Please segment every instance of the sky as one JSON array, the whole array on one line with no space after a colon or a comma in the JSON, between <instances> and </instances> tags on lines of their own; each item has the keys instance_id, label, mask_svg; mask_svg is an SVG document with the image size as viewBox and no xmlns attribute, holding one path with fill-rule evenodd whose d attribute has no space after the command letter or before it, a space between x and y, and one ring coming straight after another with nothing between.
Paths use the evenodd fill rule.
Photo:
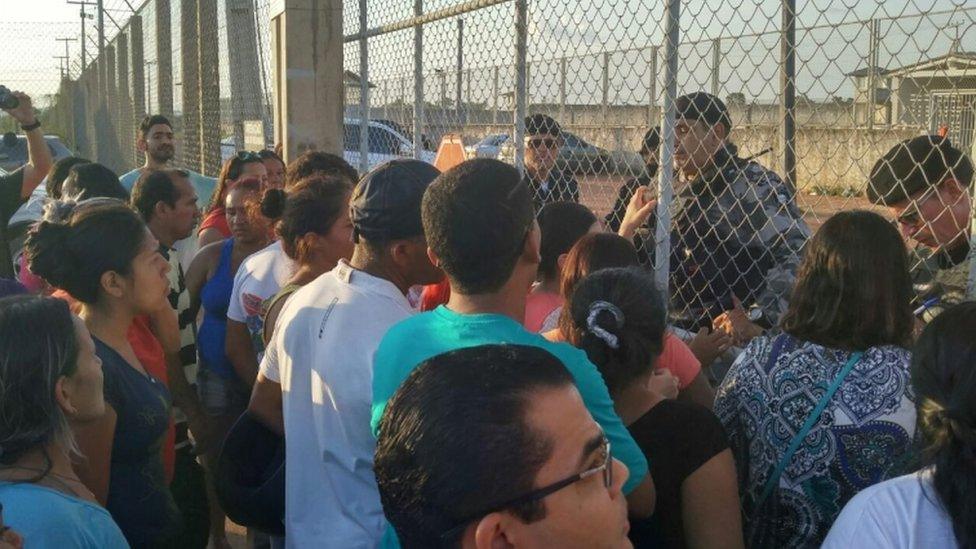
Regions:
<instances>
[{"instance_id":1,"label":"sky","mask_svg":"<svg viewBox=\"0 0 976 549\"><path fill-rule=\"evenodd\" d=\"M647 101L650 79L650 46L662 44L664 0L529 0L530 101L559 101L561 58L567 57L567 100L571 103L599 103L603 93L603 51L626 51L609 55L608 93L611 103L641 104ZM824 26L828 28L798 32L798 92L815 99L852 96L851 81L845 74L866 64L869 30L859 19L955 9L947 16L902 17L882 23L881 66L901 66L946 53L957 28L966 50L976 50L976 0L917 0L836 0L797 0L799 27ZM778 84L778 50L779 0L685 0L682 4L682 46L679 52L679 89L708 88L711 74L711 38L761 34L721 41L720 95L742 91L750 100L774 100ZM40 95L52 93L57 88L60 61L55 56L64 55L64 43L56 38L80 36L78 7L61 0L1 0L3 17L0 28L6 46L0 49L0 83ZM489 103L494 90L493 67L499 66L499 95L513 88L512 2L464 15L464 88L471 88L471 101ZM412 90L412 29L371 39L369 49L370 81L377 84L373 103L397 100L401 89ZM430 24L425 30L426 99L436 101L444 87L452 97L457 37L456 18ZM413 0L369 0L368 28L404 18L411 12ZM131 13L128 3L138 9L143 0L104 0L109 14L122 25ZM345 0L346 34L358 31L358 0ZM345 47L346 68L359 73L359 46L353 42ZM69 42L73 75L78 72L79 42ZM424 0L428 10L449 6L461 0ZM229 93L228 72L221 70L222 96ZM226 29L221 29L221 60L226 59ZM93 23L87 28L92 45L95 35ZM659 61L658 90L663 70L663 58ZM109 39L117 29L107 20ZM154 78L152 65L147 65L147 78ZM178 21L178 0L174 5L174 21ZM177 45L178 25L173 37Z\"/></svg>"}]
</instances>

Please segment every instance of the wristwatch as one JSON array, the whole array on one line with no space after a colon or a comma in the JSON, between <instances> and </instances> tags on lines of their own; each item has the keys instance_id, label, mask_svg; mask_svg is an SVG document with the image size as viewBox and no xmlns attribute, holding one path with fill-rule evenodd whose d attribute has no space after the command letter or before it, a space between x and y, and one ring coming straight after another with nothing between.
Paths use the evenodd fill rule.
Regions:
<instances>
[{"instance_id":1,"label":"wristwatch","mask_svg":"<svg viewBox=\"0 0 976 549\"><path fill-rule=\"evenodd\" d=\"M41 123L39 119L35 118L35 122L33 124L27 125L21 125L21 129L24 131L31 131L41 127Z\"/></svg>"}]
</instances>

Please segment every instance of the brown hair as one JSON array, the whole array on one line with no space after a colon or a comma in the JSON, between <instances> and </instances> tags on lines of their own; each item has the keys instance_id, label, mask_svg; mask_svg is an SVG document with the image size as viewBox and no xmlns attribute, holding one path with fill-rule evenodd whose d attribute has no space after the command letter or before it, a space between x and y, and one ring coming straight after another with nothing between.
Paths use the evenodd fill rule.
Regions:
<instances>
[{"instance_id":1,"label":"brown hair","mask_svg":"<svg viewBox=\"0 0 976 549\"><path fill-rule=\"evenodd\" d=\"M869 211L857 210L834 214L807 244L789 308L782 320L782 329L797 338L828 347L849 350L864 350L870 347L889 344L906 347L910 344L913 324L911 308L912 287L909 273L906 247L896 229L882 217Z\"/></svg>"},{"instance_id":2,"label":"brown hair","mask_svg":"<svg viewBox=\"0 0 976 549\"><path fill-rule=\"evenodd\" d=\"M558 323L559 331L565 335L571 334L575 328L569 305L578 284L588 275L601 269L635 267L639 265L636 249L631 241L612 233L592 233L583 236L570 250L562 270L560 288L560 292L565 302Z\"/></svg>"}]
</instances>

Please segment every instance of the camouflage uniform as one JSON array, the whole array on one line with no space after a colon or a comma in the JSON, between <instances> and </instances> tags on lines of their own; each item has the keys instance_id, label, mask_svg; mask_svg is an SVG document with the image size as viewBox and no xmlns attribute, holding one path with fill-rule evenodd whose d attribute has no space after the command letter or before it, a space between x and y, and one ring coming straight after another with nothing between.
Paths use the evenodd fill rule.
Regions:
<instances>
[{"instance_id":1,"label":"camouflage uniform","mask_svg":"<svg viewBox=\"0 0 976 549\"><path fill-rule=\"evenodd\" d=\"M928 301L938 299L937 303L927 308L920 316L925 322L929 322L948 307L966 300L967 287L970 269L969 244L965 243L951 251L935 251L928 247L921 245L916 246L912 259L914 264L911 270L911 275L915 296L913 307L919 308Z\"/></svg>"},{"instance_id":2,"label":"camouflage uniform","mask_svg":"<svg viewBox=\"0 0 976 549\"><path fill-rule=\"evenodd\" d=\"M677 190L673 207L670 272L672 324L690 330L710 325L713 318L732 308L733 294L754 315L758 324L769 327L775 325L787 308L802 250L811 233L795 202L793 194L778 175L756 163L739 158L733 150L723 149L716 154L713 168Z\"/></svg>"}]
</instances>

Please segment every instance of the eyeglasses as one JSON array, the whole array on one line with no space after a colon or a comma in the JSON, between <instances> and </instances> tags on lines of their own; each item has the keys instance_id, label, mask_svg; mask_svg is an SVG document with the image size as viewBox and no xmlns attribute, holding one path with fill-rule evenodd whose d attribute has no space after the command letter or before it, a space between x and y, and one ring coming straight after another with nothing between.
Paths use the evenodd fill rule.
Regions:
<instances>
[{"instance_id":1,"label":"eyeglasses","mask_svg":"<svg viewBox=\"0 0 976 549\"><path fill-rule=\"evenodd\" d=\"M236 155L237 159L244 162L256 161L260 161L262 160L261 156L257 153L252 151L239 151Z\"/></svg>"},{"instance_id":2,"label":"eyeglasses","mask_svg":"<svg viewBox=\"0 0 976 549\"><path fill-rule=\"evenodd\" d=\"M526 141L527 146L534 149L547 148L552 149L556 148L560 145L560 141L556 138L531 138Z\"/></svg>"},{"instance_id":3,"label":"eyeglasses","mask_svg":"<svg viewBox=\"0 0 976 549\"><path fill-rule=\"evenodd\" d=\"M546 486L493 506L459 521L457 525L441 534L442 541L447 541L460 532L474 520L494 512L538 501L575 483L586 479L602 472L603 484L608 490L613 484L613 468L612 463L613 459L609 440L604 438L603 462L597 466L583 471Z\"/></svg>"},{"instance_id":4,"label":"eyeglasses","mask_svg":"<svg viewBox=\"0 0 976 549\"><path fill-rule=\"evenodd\" d=\"M938 190L938 186L932 186L924 193L916 199L911 199L908 206L896 219L898 224L909 226L916 226L921 220L921 216L918 209L920 204L924 203L929 199L932 194Z\"/></svg>"}]
</instances>

